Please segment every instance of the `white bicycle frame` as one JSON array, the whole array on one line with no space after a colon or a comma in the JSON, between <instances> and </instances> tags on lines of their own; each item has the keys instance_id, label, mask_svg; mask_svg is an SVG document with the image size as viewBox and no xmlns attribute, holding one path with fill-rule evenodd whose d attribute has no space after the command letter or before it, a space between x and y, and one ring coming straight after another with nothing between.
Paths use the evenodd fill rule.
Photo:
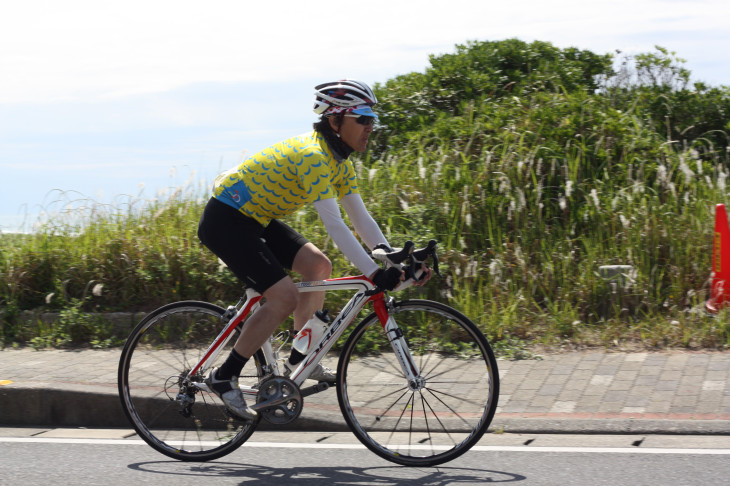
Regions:
<instances>
[{"instance_id":1,"label":"white bicycle frame","mask_svg":"<svg viewBox=\"0 0 730 486\"><path fill-rule=\"evenodd\" d=\"M367 303L372 301L375 312L381 323L409 385L415 389L420 382L420 371L413 359L403 335L394 319L389 313L383 292L372 294L375 285L366 276L357 276L296 283L299 292L309 292L343 290L358 290L330 324L320 341L298 366L288 376L297 386L301 386L316 366L340 337ZM235 307L228 308L230 312L236 311L197 364L190 371L187 378L199 389L210 391L204 382L193 382L192 377L200 372L199 376L204 376L207 370L231 338L234 330L246 317L254 313L260 305L261 295L253 289L247 289L245 296ZM282 376L278 364L278 353L273 349L271 337L264 344L261 349L270 368L266 371L273 376ZM250 386L239 385L245 396L255 399L259 389Z\"/></svg>"}]
</instances>

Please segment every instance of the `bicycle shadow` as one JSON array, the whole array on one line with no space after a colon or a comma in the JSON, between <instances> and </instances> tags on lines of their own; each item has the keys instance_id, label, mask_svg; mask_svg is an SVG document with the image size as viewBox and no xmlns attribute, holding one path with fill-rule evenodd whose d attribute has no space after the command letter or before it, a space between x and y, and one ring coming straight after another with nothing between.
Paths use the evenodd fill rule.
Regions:
<instances>
[{"instance_id":1,"label":"bicycle shadow","mask_svg":"<svg viewBox=\"0 0 730 486\"><path fill-rule=\"evenodd\" d=\"M130 464L128 468L142 472L173 476L193 476L199 478L227 478L240 480L240 484L252 485L289 484L294 482L298 485L327 485L377 484L422 485L437 486L457 484L474 484L512 482L527 480L526 476L500 471L455 467L415 468L400 466L367 467L361 468L344 466L318 467L278 467L274 468L250 464L215 462L200 464L183 463L176 461L153 461Z\"/></svg>"}]
</instances>

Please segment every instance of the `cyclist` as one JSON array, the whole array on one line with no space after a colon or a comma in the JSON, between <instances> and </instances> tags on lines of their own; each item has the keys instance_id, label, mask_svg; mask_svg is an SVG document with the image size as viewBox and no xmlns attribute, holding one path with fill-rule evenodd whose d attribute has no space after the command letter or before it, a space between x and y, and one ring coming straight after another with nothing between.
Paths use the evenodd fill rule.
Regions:
<instances>
[{"instance_id":1,"label":"cyclist","mask_svg":"<svg viewBox=\"0 0 730 486\"><path fill-rule=\"evenodd\" d=\"M365 207L359 194L353 165L349 158L352 153L365 151L377 115L371 109L378 101L367 84L353 80L340 80L315 86L314 112L320 116L313 131L276 144L245 160L239 165L218 176L214 185L214 192L201 217L198 232L201 242L220 258L242 281L262 294L265 300L260 309L250 317L230 354L220 368L213 368L205 381L231 412L243 419L253 419L257 413L248 407L238 386L238 377L246 363L285 319L293 313L295 330L300 330L315 311L323 306L324 292L300 293L284 269L294 270L305 282L330 278L332 268L330 260L313 244L281 220L309 203L313 204L331 238L350 261L380 288L392 291L404 278L403 272L395 267L381 269L369 256L343 221L337 201L343 206L358 235L371 250L380 245L389 246L386 238ZM333 383L336 379L335 373L321 364L310 374L310 379ZM288 372L305 357L294 350L285 364ZM425 276L418 284L423 286L432 272L424 266Z\"/></svg>"}]
</instances>

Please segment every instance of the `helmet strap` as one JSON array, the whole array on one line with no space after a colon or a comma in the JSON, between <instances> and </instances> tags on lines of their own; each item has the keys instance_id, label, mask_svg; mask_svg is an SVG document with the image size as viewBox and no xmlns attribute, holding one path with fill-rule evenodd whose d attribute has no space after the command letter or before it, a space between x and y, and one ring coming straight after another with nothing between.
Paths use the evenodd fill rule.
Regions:
<instances>
[{"instance_id":1,"label":"helmet strap","mask_svg":"<svg viewBox=\"0 0 730 486\"><path fill-rule=\"evenodd\" d=\"M337 117L333 122L328 120L326 126L320 131L324 136L326 142L334 154L336 160L341 161L348 158L353 151L353 149L346 144L341 138L338 132L344 118L344 113L335 115Z\"/></svg>"},{"instance_id":2,"label":"helmet strap","mask_svg":"<svg viewBox=\"0 0 730 486\"><path fill-rule=\"evenodd\" d=\"M338 113L330 116L330 119L334 121L334 123L330 123L330 125L333 129L334 134L339 138L340 138L339 132L344 121L345 111Z\"/></svg>"}]
</instances>

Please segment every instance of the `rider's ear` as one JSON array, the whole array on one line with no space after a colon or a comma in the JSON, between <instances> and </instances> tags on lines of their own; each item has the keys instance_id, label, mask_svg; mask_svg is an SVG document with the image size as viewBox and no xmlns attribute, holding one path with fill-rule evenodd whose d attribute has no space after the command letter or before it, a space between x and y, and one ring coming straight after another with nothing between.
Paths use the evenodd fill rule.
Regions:
<instances>
[{"instance_id":1,"label":"rider's ear","mask_svg":"<svg viewBox=\"0 0 730 486\"><path fill-rule=\"evenodd\" d=\"M330 116L327 118L328 120L331 128L337 133L339 132L340 122L341 124L341 118L336 116Z\"/></svg>"}]
</instances>

